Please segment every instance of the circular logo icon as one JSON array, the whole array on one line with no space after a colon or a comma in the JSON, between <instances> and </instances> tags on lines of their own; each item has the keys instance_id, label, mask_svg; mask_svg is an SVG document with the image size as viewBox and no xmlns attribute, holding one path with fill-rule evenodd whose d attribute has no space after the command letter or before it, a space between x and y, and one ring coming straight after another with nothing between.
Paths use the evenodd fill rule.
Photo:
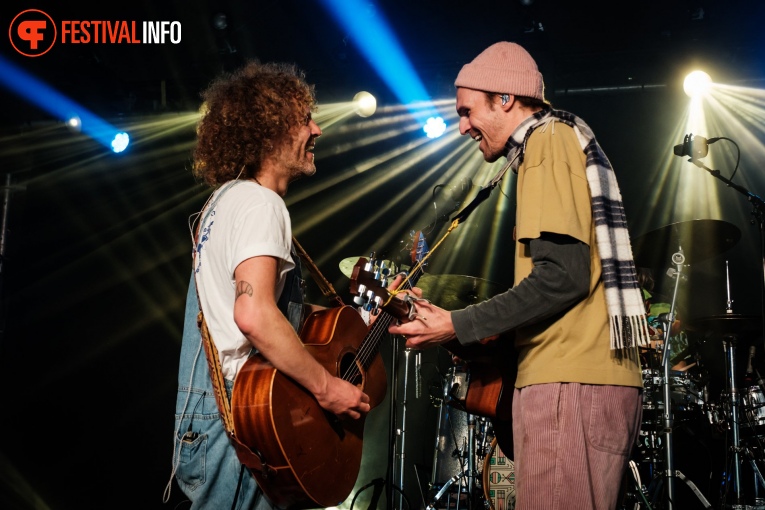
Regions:
<instances>
[{"instance_id":1,"label":"circular logo icon","mask_svg":"<svg viewBox=\"0 0 765 510\"><path fill-rule=\"evenodd\" d=\"M37 57L46 53L52 48L56 41L57 37L57 31L55 23L51 17L45 12L35 9L28 9L18 14L11 22L9 30L9 37L12 45L17 52L25 56L32 57Z\"/></svg>"}]
</instances>

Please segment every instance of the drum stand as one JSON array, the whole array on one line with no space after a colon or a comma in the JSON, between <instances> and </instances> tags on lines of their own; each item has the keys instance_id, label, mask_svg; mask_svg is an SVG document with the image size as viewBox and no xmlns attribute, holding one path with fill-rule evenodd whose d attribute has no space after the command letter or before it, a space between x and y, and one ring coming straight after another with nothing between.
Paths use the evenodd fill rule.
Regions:
<instances>
[{"instance_id":1,"label":"drum stand","mask_svg":"<svg viewBox=\"0 0 765 510\"><path fill-rule=\"evenodd\" d=\"M463 471L456 474L449 479L434 496L431 502L426 508L426 510L434 510L436 505L440 500L450 489L453 484L458 482L457 501L455 510L460 510L460 495L462 492L463 480L467 479L467 509L479 508L473 505L475 497L475 480L478 475L475 463L476 452L475 447L476 438L475 437L476 417L472 414L467 414L468 423L467 456L468 457L467 468ZM453 507L449 503L448 508Z\"/></svg>"},{"instance_id":2,"label":"drum stand","mask_svg":"<svg viewBox=\"0 0 765 510\"><path fill-rule=\"evenodd\" d=\"M735 488L735 500L733 508L739 507L742 503L741 489L740 482L741 478L739 456L741 450L740 445L738 407L739 402L738 391L735 380L735 359L736 343L737 339L736 335L728 335L723 338L726 356L728 376L730 413L732 437L732 443L731 450L733 454L733 481Z\"/></svg>"},{"instance_id":3,"label":"drum stand","mask_svg":"<svg viewBox=\"0 0 765 510\"><path fill-rule=\"evenodd\" d=\"M663 332L664 341L661 365L662 369L662 389L664 405L664 412L662 416L663 428L665 463L665 468L662 472L664 476L666 500L666 510L672 510L675 502L675 478L679 478L687 484L706 508L711 508L711 506L692 481L688 480L683 473L675 469L674 460L672 435L674 427L674 417L672 411L671 378L670 344L671 328L675 321L676 303L679 285L682 278L682 269L685 262L685 257L680 244L677 252L672 255L672 261L676 268L673 272L675 279L675 286L669 313L659 319L664 323Z\"/></svg>"},{"instance_id":4,"label":"drum stand","mask_svg":"<svg viewBox=\"0 0 765 510\"><path fill-rule=\"evenodd\" d=\"M479 435L476 430L478 420L476 415L462 411L455 403L464 399L469 383L469 372L461 379L455 375L444 387L444 397L440 406L448 406L464 415L465 422L460 421L467 424L467 437L463 437L463 446L457 445L457 437L454 437L455 455L460 459L457 473L450 477L438 491L427 506L425 510L433 510L442 498L447 494L447 508L452 508L451 497L451 492L457 482L457 500L455 510L461 510L461 497L464 493L466 497L466 510L483 508L482 500L476 492L476 480L479 475L476 460L479 453L476 448L478 437L482 437L482 442L486 440L487 429L482 429ZM438 460L439 445L440 437L437 437L434 458L434 467ZM440 434L442 426L443 415L439 417L438 429ZM434 469L432 482L435 486L437 473ZM450 413L446 420L454 420L454 415ZM453 423L446 427L454 433ZM479 450L482 455L485 444L484 443ZM467 462L463 461L467 457Z\"/></svg>"},{"instance_id":5,"label":"drum stand","mask_svg":"<svg viewBox=\"0 0 765 510\"><path fill-rule=\"evenodd\" d=\"M670 336L671 328L674 322L676 301L679 285L682 274L682 268L685 261L682 246L678 246L678 252L672 255L672 261L676 266L676 274L675 285L670 310L664 321L664 342L661 366L662 370L662 384L664 404L664 412L662 417L664 426L663 430L665 455L665 484L667 500L667 510L672 510L675 495L674 480L676 473L674 465L672 433L674 424L674 420L672 412L672 406L670 378Z\"/></svg>"},{"instance_id":6,"label":"drum stand","mask_svg":"<svg viewBox=\"0 0 765 510\"><path fill-rule=\"evenodd\" d=\"M406 397L409 350L405 351L406 363L403 393L405 397L403 407L403 419L401 428L396 427L397 417L396 407L398 399L398 390L397 386L398 374L398 361L400 337L392 334L391 362L390 407L388 428L389 432L388 436L389 440L387 458L386 478L376 478L356 491L351 502L351 510L358 496L369 487L374 487L369 508L377 508L379 499L383 489L385 489L387 510L402 509L405 501L407 509L412 508L403 491L403 486L398 486L393 482L399 477L399 482L403 485L403 469L405 420L406 410ZM400 471L396 473L396 447L399 437L401 438L400 447L400 456L401 460ZM399 497L398 506L394 506L394 497L398 493Z\"/></svg>"},{"instance_id":7,"label":"drum stand","mask_svg":"<svg viewBox=\"0 0 765 510\"><path fill-rule=\"evenodd\" d=\"M723 342L726 353L726 358L728 375L730 416L730 427L732 438L730 449L733 455L733 479L735 494L734 503L726 508L738 509L749 508L743 504L741 484L741 467L742 455L748 460L758 482L765 487L765 480L757 465L750 449L741 445L739 423L739 395L735 379L736 369L735 357L737 340L737 334L728 334L723 337Z\"/></svg>"}]
</instances>

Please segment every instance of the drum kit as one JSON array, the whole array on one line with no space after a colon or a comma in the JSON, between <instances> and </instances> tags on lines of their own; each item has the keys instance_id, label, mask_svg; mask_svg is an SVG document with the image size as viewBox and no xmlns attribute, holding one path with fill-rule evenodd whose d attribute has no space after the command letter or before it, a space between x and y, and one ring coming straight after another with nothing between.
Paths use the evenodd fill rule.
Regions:
<instances>
[{"instance_id":1,"label":"drum kit","mask_svg":"<svg viewBox=\"0 0 765 510\"><path fill-rule=\"evenodd\" d=\"M733 314L726 260L727 306L722 313L704 317L688 317L677 303L681 281L687 281L689 267L725 253L740 241L741 231L733 225L721 220L695 220L671 224L631 240L636 267L664 270L674 283L672 297L653 296L668 305L656 317L648 311L652 343L641 351L643 382L643 419L622 490L622 510L690 508L687 500L675 492L676 482L691 490L700 507L713 508L711 501L719 499L720 508L765 509L765 479L760 469L765 470L765 376L758 372L755 351L762 338L763 325L761 316ZM503 452L498 443L493 423L489 419L465 413L456 403L471 374L456 357L443 382L443 393L432 401L440 409L426 510L440 508L509 510L515 507L515 483L512 452ZM490 298L507 288L472 276L423 274L417 285L436 304L450 311ZM722 454L713 461L723 465L712 466L695 481L675 466L675 434L682 430L692 430L691 434L723 443ZM359 256L343 260L339 266L348 277ZM689 450L684 447L677 452L683 468ZM736 367L745 358L746 371ZM700 468L695 458L689 463Z\"/></svg>"},{"instance_id":2,"label":"drum kit","mask_svg":"<svg viewBox=\"0 0 765 510\"><path fill-rule=\"evenodd\" d=\"M694 220L669 225L632 240L636 266L646 268L659 268L671 262L666 274L675 280L670 312L656 316L648 312L652 336L651 348L644 349L641 354L644 387L643 418L639 437L631 462L632 480L626 481L623 508L651 508L658 509L689 508L689 500L675 493L675 481L683 482L693 493L688 496L701 507L713 508L710 498L722 508L765 508L765 482L760 471L765 462L761 445L765 444L765 393L765 382L759 375L755 361L756 344L762 341L762 320L760 316L733 313L727 262L726 269L727 302L724 313L691 319L681 310L678 314L677 298L680 281L687 281L686 269L726 252L740 240L740 230L732 224L717 220ZM696 439L695 446L675 450L675 435L686 431ZM700 465L696 450L713 450L708 443L719 442L716 456L710 453L711 463L719 466ZM675 460L684 461L684 469L697 469L700 483L705 482L706 492L676 467ZM747 350L749 355L744 373L736 366ZM684 342L676 342L682 335Z\"/></svg>"}]
</instances>

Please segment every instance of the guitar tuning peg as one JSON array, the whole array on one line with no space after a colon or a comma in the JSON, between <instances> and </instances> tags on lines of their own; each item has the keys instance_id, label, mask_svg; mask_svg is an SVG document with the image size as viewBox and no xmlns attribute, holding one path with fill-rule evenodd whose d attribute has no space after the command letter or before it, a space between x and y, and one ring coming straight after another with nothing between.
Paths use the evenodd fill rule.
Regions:
<instances>
[{"instance_id":1,"label":"guitar tuning peg","mask_svg":"<svg viewBox=\"0 0 765 510\"><path fill-rule=\"evenodd\" d=\"M387 261L383 261L377 269L374 274L374 279L380 282L387 284L387 279L390 273L390 269L386 265Z\"/></svg>"},{"instance_id":2,"label":"guitar tuning peg","mask_svg":"<svg viewBox=\"0 0 765 510\"><path fill-rule=\"evenodd\" d=\"M366 311L371 311L374 307L375 297L375 293L371 290L367 290L366 293L365 302L364 307Z\"/></svg>"},{"instance_id":3,"label":"guitar tuning peg","mask_svg":"<svg viewBox=\"0 0 765 510\"><path fill-rule=\"evenodd\" d=\"M369 310L371 315L375 316L379 315L379 314L381 310L380 306L382 305L382 298L379 296L375 296L372 302L368 305L371 309Z\"/></svg>"},{"instance_id":4,"label":"guitar tuning peg","mask_svg":"<svg viewBox=\"0 0 765 510\"><path fill-rule=\"evenodd\" d=\"M356 296L353 297L353 301L356 305L360 306L364 305L366 301L365 297L365 293L367 288L364 284L360 284L358 288L358 292Z\"/></svg>"}]
</instances>

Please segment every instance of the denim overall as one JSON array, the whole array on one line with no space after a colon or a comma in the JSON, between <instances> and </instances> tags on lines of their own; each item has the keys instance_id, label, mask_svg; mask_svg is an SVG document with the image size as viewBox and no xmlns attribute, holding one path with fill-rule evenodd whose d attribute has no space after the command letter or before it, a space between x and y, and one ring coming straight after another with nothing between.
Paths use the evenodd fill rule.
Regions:
<instances>
[{"instance_id":1,"label":"denim overall","mask_svg":"<svg viewBox=\"0 0 765 510\"><path fill-rule=\"evenodd\" d=\"M173 464L176 468L175 477L182 491L192 502L191 509L246 509L269 510L274 508L263 495L254 479L239 461L235 451L228 438L219 412L197 321L199 307L194 276L192 272L187 296L179 370L179 385L177 394ZM296 268L288 273L284 289L277 304L297 332L302 319L303 289L299 259L293 254ZM233 382L226 380L227 397L231 398Z\"/></svg>"}]
</instances>

